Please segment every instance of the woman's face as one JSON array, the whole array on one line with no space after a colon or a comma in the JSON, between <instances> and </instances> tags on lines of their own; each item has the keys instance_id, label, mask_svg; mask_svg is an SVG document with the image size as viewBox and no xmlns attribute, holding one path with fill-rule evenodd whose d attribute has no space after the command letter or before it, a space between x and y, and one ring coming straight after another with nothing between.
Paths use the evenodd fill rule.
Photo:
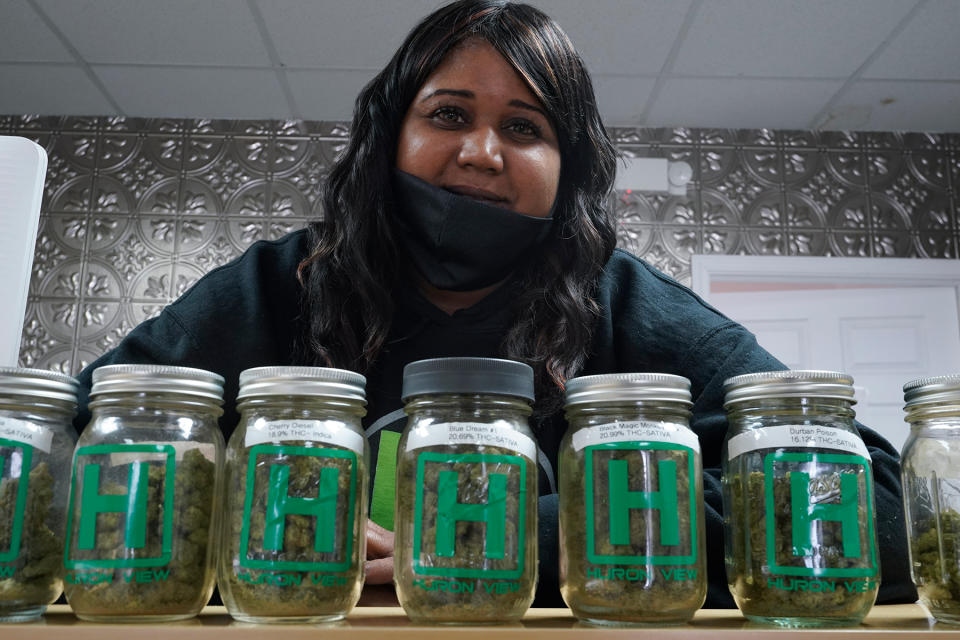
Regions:
<instances>
[{"instance_id":1,"label":"woman's face","mask_svg":"<svg viewBox=\"0 0 960 640\"><path fill-rule=\"evenodd\" d=\"M561 164L557 136L543 107L514 68L484 39L471 39L451 51L422 86L408 109L400 132L397 154L397 168L440 188L531 216L544 217L549 215L557 193Z\"/></svg>"}]
</instances>

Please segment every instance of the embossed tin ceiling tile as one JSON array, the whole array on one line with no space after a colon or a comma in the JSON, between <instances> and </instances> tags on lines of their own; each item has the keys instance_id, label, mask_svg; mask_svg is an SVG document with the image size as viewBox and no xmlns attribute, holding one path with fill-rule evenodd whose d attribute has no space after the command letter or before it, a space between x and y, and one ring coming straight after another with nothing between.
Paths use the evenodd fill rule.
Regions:
<instances>
[{"instance_id":1,"label":"embossed tin ceiling tile","mask_svg":"<svg viewBox=\"0 0 960 640\"><path fill-rule=\"evenodd\" d=\"M84 273L80 285L80 293L84 301L101 298L118 300L126 293L121 282L121 276L114 267L99 257L90 257L86 262Z\"/></svg>"},{"instance_id":2,"label":"embossed tin ceiling tile","mask_svg":"<svg viewBox=\"0 0 960 640\"><path fill-rule=\"evenodd\" d=\"M871 241L873 257L917 257L916 247L909 232L896 232L882 230L874 232Z\"/></svg>"},{"instance_id":3,"label":"embossed tin ceiling tile","mask_svg":"<svg viewBox=\"0 0 960 640\"><path fill-rule=\"evenodd\" d=\"M17 130L46 131L59 131L64 128L60 125L64 119L62 116L45 116L34 114L27 114L23 115L14 115L13 128Z\"/></svg>"},{"instance_id":4,"label":"embossed tin ceiling tile","mask_svg":"<svg viewBox=\"0 0 960 640\"><path fill-rule=\"evenodd\" d=\"M332 168L334 164L346 151L348 144L347 140L333 139L327 140L319 140L318 149L318 157L317 161L329 168Z\"/></svg>"},{"instance_id":5,"label":"embossed tin ceiling tile","mask_svg":"<svg viewBox=\"0 0 960 640\"><path fill-rule=\"evenodd\" d=\"M305 121L306 129L307 134L318 136L322 138L343 139L348 139L350 135L349 127L351 123L343 121L314 121Z\"/></svg>"},{"instance_id":6,"label":"embossed tin ceiling tile","mask_svg":"<svg viewBox=\"0 0 960 640\"><path fill-rule=\"evenodd\" d=\"M108 173L101 172L100 177L106 176L122 184L129 194L135 210L139 207L145 193L158 183L168 178L176 178L178 172L158 163L147 153L141 148L141 152L131 158L129 162Z\"/></svg>"},{"instance_id":7,"label":"embossed tin ceiling tile","mask_svg":"<svg viewBox=\"0 0 960 640\"><path fill-rule=\"evenodd\" d=\"M152 161L165 169L167 174L172 175L178 174L182 167L183 159L183 149L184 141L182 132L149 134L142 144L145 153Z\"/></svg>"},{"instance_id":8,"label":"embossed tin ceiling tile","mask_svg":"<svg viewBox=\"0 0 960 640\"><path fill-rule=\"evenodd\" d=\"M700 147L697 165L698 173L695 177L701 184L710 185L725 180L727 176L735 171L743 173L739 166L740 159L733 147L705 147Z\"/></svg>"},{"instance_id":9,"label":"embossed tin ceiling tile","mask_svg":"<svg viewBox=\"0 0 960 640\"><path fill-rule=\"evenodd\" d=\"M55 181L48 182L48 187L56 187L56 191L49 197L49 202L45 204L44 210L50 212L84 212L90 210L93 179L91 174L77 176L57 185Z\"/></svg>"},{"instance_id":10,"label":"embossed tin ceiling tile","mask_svg":"<svg viewBox=\"0 0 960 640\"><path fill-rule=\"evenodd\" d=\"M49 162L49 156L53 153L54 143L57 135L47 132L16 131L6 132L0 131L0 135L6 135L7 133L30 140L42 147L48 155L48 164Z\"/></svg>"},{"instance_id":11,"label":"embossed tin ceiling tile","mask_svg":"<svg viewBox=\"0 0 960 640\"><path fill-rule=\"evenodd\" d=\"M912 226L910 213L915 208L908 203L906 205L902 202L896 202L893 198L874 192L871 196L871 225L874 230L909 230Z\"/></svg>"},{"instance_id":12,"label":"embossed tin ceiling tile","mask_svg":"<svg viewBox=\"0 0 960 640\"><path fill-rule=\"evenodd\" d=\"M194 257L188 255L202 250L220 231L220 222L215 218L184 218L177 221L177 255L187 261L192 261Z\"/></svg>"},{"instance_id":13,"label":"embossed tin ceiling tile","mask_svg":"<svg viewBox=\"0 0 960 640\"><path fill-rule=\"evenodd\" d=\"M789 147L782 151L784 171L784 180L788 184L787 189L791 189L807 180L822 167L822 153L815 150L805 150Z\"/></svg>"},{"instance_id":14,"label":"embossed tin ceiling tile","mask_svg":"<svg viewBox=\"0 0 960 640\"><path fill-rule=\"evenodd\" d=\"M864 144L867 149L887 150L902 149L904 145L904 141L901 134L894 132L863 132Z\"/></svg>"},{"instance_id":15,"label":"embossed tin ceiling tile","mask_svg":"<svg viewBox=\"0 0 960 640\"><path fill-rule=\"evenodd\" d=\"M896 151L867 151L865 158L867 172L868 184L871 189L881 190L897 180L902 172L907 170L903 162L903 155Z\"/></svg>"},{"instance_id":16,"label":"embossed tin ceiling tile","mask_svg":"<svg viewBox=\"0 0 960 640\"><path fill-rule=\"evenodd\" d=\"M115 135L103 135L99 136L100 143L97 148L96 159L97 167L100 172L109 172L118 169L131 161L140 151L144 138L136 134L131 134Z\"/></svg>"},{"instance_id":17,"label":"embossed tin ceiling tile","mask_svg":"<svg viewBox=\"0 0 960 640\"><path fill-rule=\"evenodd\" d=\"M701 253L708 254L737 254L741 252L742 246L742 233L737 227L705 227L702 231L702 248Z\"/></svg>"},{"instance_id":18,"label":"embossed tin ceiling tile","mask_svg":"<svg viewBox=\"0 0 960 640\"><path fill-rule=\"evenodd\" d=\"M188 135L222 137L236 132L238 124L242 123L243 121L224 119L187 119L185 125Z\"/></svg>"},{"instance_id":19,"label":"embossed tin ceiling tile","mask_svg":"<svg viewBox=\"0 0 960 640\"><path fill-rule=\"evenodd\" d=\"M241 252L243 251L256 241L265 238L267 233L267 219L262 217L258 218L231 217L226 218L227 230L227 236L237 249Z\"/></svg>"},{"instance_id":20,"label":"embossed tin ceiling tile","mask_svg":"<svg viewBox=\"0 0 960 640\"><path fill-rule=\"evenodd\" d=\"M951 232L935 231L925 232L921 230L915 238L916 253L921 257L930 258L940 258L953 259L958 257L956 239Z\"/></svg>"},{"instance_id":21,"label":"embossed tin ceiling tile","mask_svg":"<svg viewBox=\"0 0 960 640\"><path fill-rule=\"evenodd\" d=\"M700 223L700 217L695 194L684 196L673 196L665 199L659 208L658 213L658 219L665 224L684 225L695 225Z\"/></svg>"},{"instance_id":22,"label":"embossed tin ceiling tile","mask_svg":"<svg viewBox=\"0 0 960 640\"><path fill-rule=\"evenodd\" d=\"M4 135L8 134L12 131L13 127L13 123L14 117L10 115L0 115L0 134Z\"/></svg>"},{"instance_id":23,"label":"embossed tin ceiling tile","mask_svg":"<svg viewBox=\"0 0 960 640\"><path fill-rule=\"evenodd\" d=\"M129 305L123 305L120 309L121 313L118 314L99 336L96 336L93 342L94 349L90 349L89 353L93 355L95 360L98 355L106 352L116 347L120 342L135 326L130 322L124 308ZM81 357L87 357L87 350L81 350Z\"/></svg>"},{"instance_id":24,"label":"embossed tin ceiling tile","mask_svg":"<svg viewBox=\"0 0 960 640\"><path fill-rule=\"evenodd\" d=\"M31 303L27 306L21 337L18 365L22 367L39 368L38 364L53 350L62 345L62 341L58 340L49 333L40 318L36 303Z\"/></svg>"},{"instance_id":25,"label":"embossed tin ceiling tile","mask_svg":"<svg viewBox=\"0 0 960 640\"><path fill-rule=\"evenodd\" d=\"M227 151L228 145L227 139L222 136L213 136L189 134L183 144L183 171L188 174L199 174L212 170Z\"/></svg>"},{"instance_id":26,"label":"embossed tin ceiling tile","mask_svg":"<svg viewBox=\"0 0 960 640\"><path fill-rule=\"evenodd\" d=\"M811 199L803 195L793 192L789 192L784 195L786 199L784 221L788 227L799 228L823 228L826 223L826 216L822 209Z\"/></svg>"},{"instance_id":27,"label":"embossed tin ceiling tile","mask_svg":"<svg viewBox=\"0 0 960 640\"><path fill-rule=\"evenodd\" d=\"M146 320L157 316L161 313L165 306L165 302L150 302L138 300L133 300L124 306L122 310L124 315L125 321L132 326L136 326Z\"/></svg>"},{"instance_id":28,"label":"embossed tin ceiling tile","mask_svg":"<svg viewBox=\"0 0 960 640\"><path fill-rule=\"evenodd\" d=\"M116 179L106 175L99 175L95 178L93 198L90 207L92 212L103 214L125 214L136 211L137 197L123 184Z\"/></svg>"},{"instance_id":29,"label":"embossed tin ceiling tile","mask_svg":"<svg viewBox=\"0 0 960 640\"><path fill-rule=\"evenodd\" d=\"M859 230L866 231L868 227L869 207L866 195L861 193L842 200L835 206L830 209L827 215L828 226L841 231L846 230Z\"/></svg>"},{"instance_id":30,"label":"embossed tin ceiling tile","mask_svg":"<svg viewBox=\"0 0 960 640\"><path fill-rule=\"evenodd\" d=\"M306 217L312 208L296 186L284 181L274 181L269 184L270 201L269 214L274 217Z\"/></svg>"},{"instance_id":31,"label":"embossed tin ceiling tile","mask_svg":"<svg viewBox=\"0 0 960 640\"><path fill-rule=\"evenodd\" d=\"M827 231L819 229L797 230L792 229L787 231L787 251L788 255L797 256L820 256L825 255L827 246Z\"/></svg>"},{"instance_id":32,"label":"embossed tin ceiling tile","mask_svg":"<svg viewBox=\"0 0 960 640\"><path fill-rule=\"evenodd\" d=\"M39 295L40 284L50 272L71 257L77 257L78 253L74 250L61 244L48 228L48 222L42 217L34 252L33 262L29 287L29 295Z\"/></svg>"},{"instance_id":33,"label":"embossed tin ceiling tile","mask_svg":"<svg viewBox=\"0 0 960 640\"><path fill-rule=\"evenodd\" d=\"M870 238L867 233L835 229L828 232L828 255L855 257L868 257L871 255Z\"/></svg>"},{"instance_id":34,"label":"embossed tin ceiling tile","mask_svg":"<svg viewBox=\"0 0 960 640\"><path fill-rule=\"evenodd\" d=\"M147 244L143 237L139 218L132 217L127 219L127 224L117 241L110 246L99 250L97 254L115 269L122 279L123 286L122 295L127 296L132 295L132 281L146 268L158 260L158 255L155 249Z\"/></svg>"},{"instance_id":35,"label":"embossed tin ceiling tile","mask_svg":"<svg viewBox=\"0 0 960 640\"><path fill-rule=\"evenodd\" d=\"M739 145L753 147L776 147L778 142L778 135L776 131L772 129L764 128L762 129L744 129L735 131L735 140Z\"/></svg>"},{"instance_id":36,"label":"embossed tin ceiling tile","mask_svg":"<svg viewBox=\"0 0 960 640\"><path fill-rule=\"evenodd\" d=\"M301 218L273 218L268 225L268 235L267 239L274 240L279 239L291 233L307 226L308 220Z\"/></svg>"},{"instance_id":37,"label":"embossed tin ceiling tile","mask_svg":"<svg viewBox=\"0 0 960 640\"><path fill-rule=\"evenodd\" d=\"M173 264L171 259L160 259L144 269L133 279L128 290L134 301L149 305L164 305L173 298L173 288L172 284Z\"/></svg>"},{"instance_id":38,"label":"embossed tin ceiling tile","mask_svg":"<svg viewBox=\"0 0 960 640\"><path fill-rule=\"evenodd\" d=\"M283 119L273 121L275 134L280 138L285 137L307 137L311 133L306 124L301 120Z\"/></svg>"},{"instance_id":39,"label":"embossed tin ceiling tile","mask_svg":"<svg viewBox=\"0 0 960 640\"><path fill-rule=\"evenodd\" d=\"M650 223L656 221L656 214L655 205L651 200L652 194L646 194L634 191L630 192L624 191L616 191L612 194L613 214L614 221L618 224L627 224Z\"/></svg>"},{"instance_id":40,"label":"embossed tin ceiling tile","mask_svg":"<svg viewBox=\"0 0 960 640\"><path fill-rule=\"evenodd\" d=\"M56 299L50 300L41 298L37 304L38 316L50 337L59 343L69 345L73 344L79 315L79 301L71 299Z\"/></svg>"},{"instance_id":41,"label":"embossed tin ceiling tile","mask_svg":"<svg viewBox=\"0 0 960 640\"><path fill-rule=\"evenodd\" d=\"M744 223L738 208L739 205L732 202L723 194L704 188L701 192L701 221L706 226L730 226L734 227Z\"/></svg>"},{"instance_id":42,"label":"embossed tin ceiling tile","mask_svg":"<svg viewBox=\"0 0 960 640\"><path fill-rule=\"evenodd\" d=\"M206 273L215 268L225 265L241 255L242 251L238 249L230 238L225 234L225 227L219 230L215 236L196 251L189 254L180 256L180 261L192 264L198 268L201 272Z\"/></svg>"},{"instance_id":43,"label":"embossed tin ceiling tile","mask_svg":"<svg viewBox=\"0 0 960 640\"><path fill-rule=\"evenodd\" d=\"M691 227L661 225L658 229L659 242L654 241L664 248L680 262L688 267L690 263L690 256L703 250L699 230Z\"/></svg>"},{"instance_id":44,"label":"embossed tin ceiling tile","mask_svg":"<svg viewBox=\"0 0 960 640\"><path fill-rule=\"evenodd\" d=\"M55 142L54 152L70 164L76 167L78 172L92 172L97 162L97 153L98 137L96 133L91 131L87 133L81 133L59 134Z\"/></svg>"},{"instance_id":45,"label":"embossed tin ceiling tile","mask_svg":"<svg viewBox=\"0 0 960 640\"><path fill-rule=\"evenodd\" d=\"M758 147L742 148L738 154L744 167L752 176L763 184L770 186L778 186L783 184L783 171L780 154L776 147L762 148Z\"/></svg>"},{"instance_id":46,"label":"embossed tin ceiling tile","mask_svg":"<svg viewBox=\"0 0 960 640\"><path fill-rule=\"evenodd\" d=\"M217 217L221 212L223 207L219 197L210 187L200 180L187 178L181 182L181 198L178 208L177 213L184 216L198 216Z\"/></svg>"},{"instance_id":47,"label":"embossed tin ceiling tile","mask_svg":"<svg viewBox=\"0 0 960 640\"><path fill-rule=\"evenodd\" d=\"M759 131L749 130L719 129L698 129L693 131L695 134L689 137L704 146L731 146L736 144L738 140L738 135L748 138L752 138Z\"/></svg>"},{"instance_id":48,"label":"embossed tin ceiling tile","mask_svg":"<svg viewBox=\"0 0 960 640\"><path fill-rule=\"evenodd\" d=\"M159 215L139 215L135 218L139 236L148 247L160 257L170 257L176 252L176 230L177 218L172 215L167 216Z\"/></svg>"},{"instance_id":49,"label":"embossed tin ceiling tile","mask_svg":"<svg viewBox=\"0 0 960 640\"><path fill-rule=\"evenodd\" d=\"M85 368L97 359L101 354L96 352L91 348L80 343L74 351L71 367L72 371L69 375L76 376Z\"/></svg>"},{"instance_id":50,"label":"embossed tin ceiling tile","mask_svg":"<svg viewBox=\"0 0 960 640\"><path fill-rule=\"evenodd\" d=\"M178 262L174 264L173 288L172 296L175 300L184 294L204 275L204 271L195 265L183 262Z\"/></svg>"},{"instance_id":51,"label":"embossed tin ceiling tile","mask_svg":"<svg viewBox=\"0 0 960 640\"><path fill-rule=\"evenodd\" d=\"M54 239L64 247L65 252L79 258L85 246L88 222L88 216L83 213L52 213L41 216L42 230L50 234Z\"/></svg>"},{"instance_id":52,"label":"embossed tin ceiling tile","mask_svg":"<svg viewBox=\"0 0 960 640\"><path fill-rule=\"evenodd\" d=\"M626 251L636 256L641 257L649 250L653 243L655 227L652 225L630 224L618 224L616 228L617 240L617 247Z\"/></svg>"},{"instance_id":53,"label":"embossed tin ceiling tile","mask_svg":"<svg viewBox=\"0 0 960 640\"><path fill-rule=\"evenodd\" d=\"M749 209L757 198L770 187L755 180L751 174L738 167L718 182L711 183L712 188L724 196L728 202L732 202L741 213Z\"/></svg>"},{"instance_id":54,"label":"embossed tin ceiling tile","mask_svg":"<svg viewBox=\"0 0 960 640\"><path fill-rule=\"evenodd\" d=\"M226 202L223 212L229 215L258 216L267 216L268 200L268 188L266 180L258 179L247 183L232 195Z\"/></svg>"},{"instance_id":55,"label":"embossed tin ceiling tile","mask_svg":"<svg viewBox=\"0 0 960 640\"><path fill-rule=\"evenodd\" d=\"M327 178L332 162L326 158L325 151L321 149L322 141L310 141L310 152L304 160L284 176L284 180L292 185L306 200L311 206L319 199L322 187Z\"/></svg>"},{"instance_id":56,"label":"embossed tin ceiling tile","mask_svg":"<svg viewBox=\"0 0 960 640\"><path fill-rule=\"evenodd\" d=\"M960 197L960 145L958 145L957 149L951 153L948 160L950 168L950 178L951 190L955 197Z\"/></svg>"},{"instance_id":57,"label":"embossed tin ceiling tile","mask_svg":"<svg viewBox=\"0 0 960 640\"><path fill-rule=\"evenodd\" d=\"M668 251L658 242L654 242L640 257L660 271L676 279L682 277L686 274L689 274L690 266L689 261L684 261L678 258Z\"/></svg>"},{"instance_id":58,"label":"embossed tin ceiling tile","mask_svg":"<svg viewBox=\"0 0 960 640\"><path fill-rule=\"evenodd\" d=\"M913 173L925 183L933 188L946 190L948 186L948 156L942 153L919 151L907 155L907 164Z\"/></svg>"},{"instance_id":59,"label":"embossed tin ceiling tile","mask_svg":"<svg viewBox=\"0 0 960 640\"><path fill-rule=\"evenodd\" d=\"M924 204L923 208L913 213L912 219L913 227L923 232L940 233L949 233L952 229L951 223L954 217L954 209L951 205L950 197L945 194L939 193L930 197Z\"/></svg>"},{"instance_id":60,"label":"embossed tin ceiling tile","mask_svg":"<svg viewBox=\"0 0 960 640\"><path fill-rule=\"evenodd\" d=\"M786 233L781 230L773 228L767 229L759 229L754 228L744 230L743 232L748 255L786 255Z\"/></svg>"},{"instance_id":61,"label":"embossed tin ceiling tile","mask_svg":"<svg viewBox=\"0 0 960 640\"><path fill-rule=\"evenodd\" d=\"M34 366L39 369L48 370L67 375L76 375L80 371L74 368L74 349L70 346L62 346L47 353L40 359L36 362Z\"/></svg>"},{"instance_id":62,"label":"embossed tin ceiling tile","mask_svg":"<svg viewBox=\"0 0 960 640\"><path fill-rule=\"evenodd\" d=\"M830 149L845 150L855 150L861 148L865 143L863 139L863 134L847 131L828 131L820 133L821 144L825 147Z\"/></svg>"},{"instance_id":63,"label":"embossed tin ceiling tile","mask_svg":"<svg viewBox=\"0 0 960 640\"><path fill-rule=\"evenodd\" d=\"M61 119L59 128L64 131L83 131L94 132L99 130L101 122L100 118L96 116L68 116Z\"/></svg>"},{"instance_id":64,"label":"embossed tin ceiling tile","mask_svg":"<svg viewBox=\"0 0 960 640\"><path fill-rule=\"evenodd\" d=\"M179 212L180 179L176 177L169 177L154 183L145 191L136 206L136 212L143 214L153 214L173 216Z\"/></svg>"},{"instance_id":65,"label":"embossed tin ceiling tile","mask_svg":"<svg viewBox=\"0 0 960 640\"><path fill-rule=\"evenodd\" d=\"M279 137L273 143L271 162L271 170L275 177L283 177L294 173L315 153L318 142L305 138Z\"/></svg>"},{"instance_id":66,"label":"embossed tin ceiling tile","mask_svg":"<svg viewBox=\"0 0 960 640\"><path fill-rule=\"evenodd\" d=\"M133 225L131 216L125 215L113 215L96 212L88 215L86 229L87 241L84 252L88 255L96 255L117 242Z\"/></svg>"},{"instance_id":67,"label":"embossed tin ceiling tile","mask_svg":"<svg viewBox=\"0 0 960 640\"><path fill-rule=\"evenodd\" d=\"M903 143L906 148L910 149L939 151L944 151L947 147L947 134L933 133L912 132L903 134Z\"/></svg>"},{"instance_id":68,"label":"embossed tin ceiling tile","mask_svg":"<svg viewBox=\"0 0 960 640\"><path fill-rule=\"evenodd\" d=\"M825 164L835 178L841 182L857 188L865 188L867 181L866 168L864 154L857 150L846 151L833 151L826 153Z\"/></svg>"},{"instance_id":69,"label":"embossed tin ceiling tile","mask_svg":"<svg viewBox=\"0 0 960 640\"><path fill-rule=\"evenodd\" d=\"M109 301L85 301L80 306L78 321L79 326L78 335L79 344L92 342L106 334L109 329L120 317L120 303Z\"/></svg>"},{"instance_id":70,"label":"embossed tin ceiling tile","mask_svg":"<svg viewBox=\"0 0 960 640\"><path fill-rule=\"evenodd\" d=\"M99 119L99 129L108 133L128 133L137 134L146 133L149 128L150 120L145 118L120 116L104 116Z\"/></svg>"},{"instance_id":71,"label":"embossed tin ceiling tile","mask_svg":"<svg viewBox=\"0 0 960 640\"><path fill-rule=\"evenodd\" d=\"M271 156L273 151L271 139L266 137L237 137L228 142L227 157L246 169L256 175L266 174L270 170Z\"/></svg>"},{"instance_id":72,"label":"embossed tin ceiling tile","mask_svg":"<svg viewBox=\"0 0 960 640\"><path fill-rule=\"evenodd\" d=\"M825 142L821 142L821 132L815 131L791 130L781 130L777 132L777 141L785 148L808 148L817 149L827 145Z\"/></svg>"},{"instance_id":73,"label":"embossed tin ceiling tile","mask_svg":"<svg viewBox=\"0 0 960 640\"><path fill-rule=\"evenodd\" d=\"M756 198L747 211L744 218L747 225L758 227L777 227L786 224L784 196L778 191L767 191Z\"/></svg>"},{"instance_id":74,"label":"embossed tin ceiling tile","mask_svg":"<svg viewBox=\"0 0 960 640\"><path fill-rule=\"evenodd\" d=\"M804 182L794 187L794 189L799 188L799 192L810 198L814 202L824 211L828 211L832 209L842 200L852 195L865 193L865 189L861 187L856 187L840 182L828 168L824 165Z\"/></svg>"}]
</instances>

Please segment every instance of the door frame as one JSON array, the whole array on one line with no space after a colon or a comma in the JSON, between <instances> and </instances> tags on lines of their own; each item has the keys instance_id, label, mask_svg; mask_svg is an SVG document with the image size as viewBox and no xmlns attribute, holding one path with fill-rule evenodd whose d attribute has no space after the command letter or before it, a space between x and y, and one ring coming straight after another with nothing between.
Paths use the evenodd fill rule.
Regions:
<instances>
[{"instance_id":1,"label":"door frame","mask_svg":"<svg viewBox=\"0 0 960 640\"><path fill-rule=\"evenodd\" d=\"M693 254L691 258L692 290L709 303L711 286L717 282L850 285L881 287L914 287L937 286L953 287L957 295L958 313L960 318L960 261L952 259L825 257L813 256L754 256Z\"/></svg>"}]
</instances>

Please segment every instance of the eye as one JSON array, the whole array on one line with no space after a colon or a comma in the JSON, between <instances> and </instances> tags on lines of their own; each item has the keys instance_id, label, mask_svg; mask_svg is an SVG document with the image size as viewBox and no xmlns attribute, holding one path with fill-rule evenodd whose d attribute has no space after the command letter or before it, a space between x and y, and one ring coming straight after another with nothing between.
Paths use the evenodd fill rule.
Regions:
<instances>
[{"instance_id":1,"label":"eye","mask_svg":"<svg viewBox=\"0 0 960 640\"><path fill-rule=\"evenodd\" d=\"M539 126L528 120L524 119L514 120L506 124L506 129L521 137L528 138L537 138L541 137L542 132Z\"/></svg>"},{"instance_id":2,"label":"eye","mask_svg":"<svg viewBox=\"0 0 960 640\"><path fill-rule=\"evenodd\" d=\"M462 110L456 107L450 106L442 106L432 111L429 117L433 120L438 122L446 126L461 124L466 122L466 117Z\"/></svg>"}]
</instances>

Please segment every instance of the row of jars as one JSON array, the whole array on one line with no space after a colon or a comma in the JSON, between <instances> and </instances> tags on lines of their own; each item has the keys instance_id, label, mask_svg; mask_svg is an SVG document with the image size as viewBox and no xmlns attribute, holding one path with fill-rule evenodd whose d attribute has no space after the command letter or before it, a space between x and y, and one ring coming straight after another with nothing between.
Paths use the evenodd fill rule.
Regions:
<instances>
[{"instance_id":1,"label":"row of jars","mask_svg":"<svg viewBox=\"0 0 960 640\"><path fill-rule=\"evenodd\" d=\"M0 574L0 615L9 620L37 617L62 589L80 618L168 620L196 615L211 595L216 575L229 614L244 621L329 620L345 616L358 600L363 581L369 452L361 424L365 401L363 376L337 369L268 367L242 372L238 399L241 421L225 449L217 426L224 379L201 369L119 364L95 370L90 405L93 418L77 444L69 424L75 410L77 383L67 376L32 370L0 369ZM874 603L880 578L870 457L854 425L852 378L832 372L782 371L737 376L724 383L730 428L721 453L727 576L736 603L750 620L796 626L857 623ZM411 619L437 622L506 621L520 618L532 602L537 576L537 447L527 422L534 396L532 369L520 363L477 357L412 362L404 371L403 396L410 419L398 445L394 579L399 600ZM701 459L698 437L688 428L692 402L687 379L667 374L612 374L571 379L566 388L567 431L559 457L561 592L576 617L599 624L683 623L703 604L707 585ZM925 603L939 620L958 620L959 486L953 477L960 421L960 375L914 381L904 386L912 434L905 448L903 481L915 580Z\"/></svg>"}]
</instances>

